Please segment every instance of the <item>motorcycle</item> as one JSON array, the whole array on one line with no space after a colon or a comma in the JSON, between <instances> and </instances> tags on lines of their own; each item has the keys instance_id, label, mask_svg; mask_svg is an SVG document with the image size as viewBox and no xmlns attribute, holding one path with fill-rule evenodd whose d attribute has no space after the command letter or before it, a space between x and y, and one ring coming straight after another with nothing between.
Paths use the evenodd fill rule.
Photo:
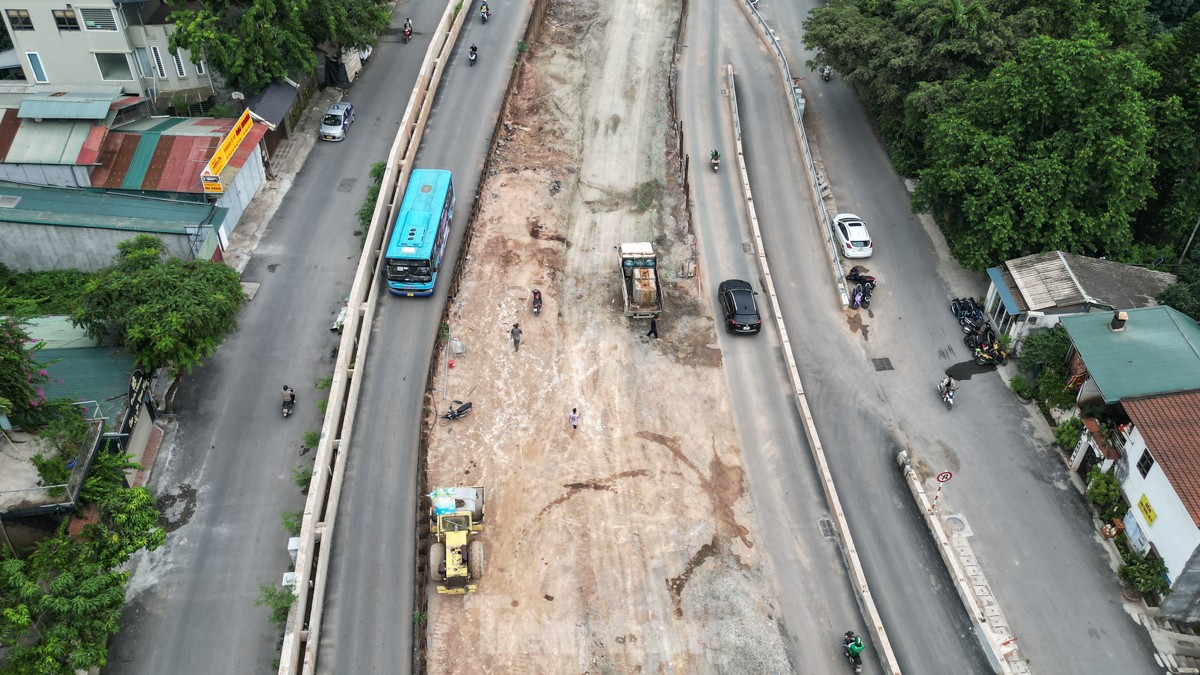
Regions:
<instances>
[{"instance_id":1,"label":"motorcycle","mask_svg":"<svg viewBox=\"0 0 1200 675\"><path fill-rule=\"evenodd\" d=\"M477 57L477 47L473 44L469 51L468 57L469 61L469 65L473 67L476 61Z\"/></svg>"},{"instance_id":2,"label":"motorcycle","mask_svg":"<svg viewBox=\"0 0 1200 675\"><path fill-rule=\"evenodd\" d=\"M945 379L937 384L937 390L942 400L946 405L948 409L952 410L955 389L951 386L947 386Z\"/></svg>"},{"instance_id":3,"label":"motorcycle","mask_svg":"<svg viewBox=\"0 0 1200 675\"><path fill-rule=\"evenodd\" d=\"M472 403L459 401L455 400L449 407L447 412L440 417L444 420L456 420L466 416L472 408Z\"/></svg>"},{"instance_id":4,"label":"motorcycle","mask_svg":"<svg viewBox=\"0 0 1200 675\"><path fill-rule=\"evenodd\" d=\"M850 303L850 309L858 309L862 304L865 290L863 284L860 283L855 286L851 294Z\"/></svg>"},{"instance_id":5,"label":"motorcycle","mask_svg":"<svg viewBox=\"0 0 1200 675\"><path fill-rule=\"evenodd\" d=\"M861 306L864 308L869 308L871 302L874 283L862 283L859 285L863 288Z\"/></svg>"},{"instance_id":6,"label":"motorcycle","mask_svg":"<svg viewBox=\"0 0 1200 675\"><path fill-rule=\"evenodd\" d=\"M294 391L289 389L290 397L283 398L281 411L283 417L286 418L290 416L294 410L295 402L295 398Z\"/></svg>"},{"instance_id":7,"label":"motorcycle","mask_svg":"<svg viewBox=\"0 0 1200 675\"><path fill-rule=\"evenodd\" d=\"M973 298L964 298L960 299L954 299L951 304L951 312L961 321L964 319L969 319L978 324L982 323L985 319L983 310Z\"/></svg>"},{"instance_id":8,"label":"motorcycle","mask_svg":"<svg viewBox=\"0 0 1200 675\"><path fill-rule=\"evenodd\" d=\"M480 14L482 23L486 24L490 16L490 10L486 7L481 7Z\"/></svg>"},{"instance_id":9,"label":"motorcycle","mask_svg":"<svg viewBox=\"0 0 1200 675\"><path fill-rule=\"evenodd\" d=\"M719 157L714 155L710 157L710 165L714 173L719 170L720 161Z\"/></svg>"},{"instance_id":10,"label":"motorcycle","mask_svg":"<svg viewBox=\"0 0 1200 675\"><path fill-rule=\"evenodd\" d=\"M542 296L540 290L536 289L532 289L532 308L535 316L540 314L542 307Z\"/></svg>"},{"instance_id":11,"label":"motorcycle","mask_svg":"<svg viewBox=\"0 0 1200 675\"><path fill-rule=\"evenodd\" d=\"M992 347L987 350L981 347L976 348L974 354L976 364L981 366L990 365L1007 365L1007 353L1000 347L998 343L993 343Z\"/></svg>"},{"instance_id":12,"label":"motorcycle","mask_svg":"<svg viewBox=\"0 0 1200 675\"><path fill-rule=\"evenodd\" d=\"M846 275L846 279L851 282L864 284L864 286L868 286L873 290L877 281L875 277L863 273L861 268L855 265Z\"/></svg>"},{"instance_id":13,"label":"motorcycle","mask_svg":"<svg viewBox=\"0 0 1200 675\"><path fill-rule=\"evenodd\" d=\"M821 68L820 72L821 76L824 81L830 81L832 74L832 70L831 66L826 65Z\"/></svg>"},{"instance_id":14,"label":"motorcycle","mask_svg":"<svg viewBox=\"0 0 1200 675\"><path fill-rule=\"evenodd\" d=\"M403 32L403 40L406 45L411 38L412 33L412 29L405 25Z\"/></svg>"},{"instance_id":15,"label":"motorcycle","mask_svg":"<svg viewBox=\"0 0 1200 675\"><path fill-rule=\"evenodd\" d=\"M844 639L842 645L843 653L847 658L854 670L854 673L862 673L862 659L861 654L852 654L849 649L851 637L852 634L848 634Z\"/></svg>"}]
</instances>

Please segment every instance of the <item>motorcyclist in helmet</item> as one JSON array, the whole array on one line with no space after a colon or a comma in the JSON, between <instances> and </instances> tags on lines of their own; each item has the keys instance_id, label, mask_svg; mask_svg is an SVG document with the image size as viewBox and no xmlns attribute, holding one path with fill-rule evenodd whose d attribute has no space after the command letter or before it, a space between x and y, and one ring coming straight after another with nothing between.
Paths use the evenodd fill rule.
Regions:
<instances>
[{"instance_id":1,"label":"motorcyclist in helmet","mask_svg":"<svg viewBox=\"0 0 1200 675\"><path fill-rule=\"evenodd\" d=\"M412 22L410 18L406 18L403 27L403 29L411 33L413 29Z\"/></svg>"},{"instance_id":2,"label":"motorcyclist in helmet","mask_svg":"<svg viewBox=\"0 0 1200 675\"><path fill-rule=\"evenodd\" d=\"M710 154L710 160L715 160L719 161L720 157L720 153L717 149L713 149Z\"/></svg>"},{"instance_id":3,"label":"motorcyclist in helmet","mask_svg":"<svg viewBox=\"0 0 1200 675\"><path fill-rule=\"evenodd\" d=\"M843 645L844 650L847 656L854 657L861 655L865 647L860 637L852 630L846 632L844 636Z\"/></svg>"},{"instance_id":4,"label":"motorcyclist in helmet","mask_svg":"<svg viewBox=\"0 0 1200 675\"><path fill-rule=\"evenodd\" d=\"M473 57L477 55L477 46L474 44L472 44L469 50L471 56Z\"/></svg>"},{"instance_id":5,"label":"motorcyclist in helmet","mask_svg":"<svg viewBox=\"0 0 1200 675\"><path fill-rule=\"evenodd\" d=\"M486 1L481 4L480 10L482 15L486 17L490 17L490 9Z\"/></svg>"},{"instance_id":6,"label":"motorcyclist in helmet","mask_svg":"<svg viewBox=\"0 0 1200 675\"><path fill-rule=\"evenodd\" d=\"M295 397L294 390L285 384L282 389L282 396L284 404L293 404L295 401Z\"/></svg>"}]
</instances>

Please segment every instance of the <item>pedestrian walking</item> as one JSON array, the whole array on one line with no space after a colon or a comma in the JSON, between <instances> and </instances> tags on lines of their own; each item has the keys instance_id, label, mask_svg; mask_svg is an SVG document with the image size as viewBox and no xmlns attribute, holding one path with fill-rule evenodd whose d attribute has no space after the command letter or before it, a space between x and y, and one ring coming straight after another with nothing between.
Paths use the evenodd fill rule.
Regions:
<instances>
[{"instance_id":1,"label":"pedestrian walking","mask_svg":"<svg viewBox=\"0 0 1200 675\"><path fill-rule=\"evenodd\" d=\"M646 335L648 337L657 339L659 337L658 332L656 318L652 317L650 325L649 330Z\"/></svg>"},{"instance_id":2,"label":"pedestrian walking","mask_svg":"<svg viewBox=\"0 0 1200 675\"><path fill-rule=\"evenodd\" d=\"M572 410L568 417L569 422L572 428L572 434L573 436L577 428L580 416L576 408L572 408Z\"/></svg>"},{"instance_id":3,"label":"pedestrian walking","mask_svg":"<svg viewBox=\"0 0 1200 675\"><path fill-rule=\"evenodd\" d=\"M511 336L514 346L514 351L519 351L519 347L522 335L522 332L520 328L518 323L514 323L512 328L510 332Z\"/></svg>"}]
</instances>

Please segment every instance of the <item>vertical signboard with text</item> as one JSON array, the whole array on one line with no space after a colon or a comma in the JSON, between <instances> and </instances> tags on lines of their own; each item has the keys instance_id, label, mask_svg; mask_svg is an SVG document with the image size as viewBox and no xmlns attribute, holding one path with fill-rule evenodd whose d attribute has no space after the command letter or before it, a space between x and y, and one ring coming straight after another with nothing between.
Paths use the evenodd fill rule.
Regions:
<instances>
[{"instance_id":1,"label":"vertical signboard with text","mask_svg":"<svg viewBox=\"0 0 1200 675\"><path fill-rule=\"evenodd\" d=\"M220 179L221 173L254 125L248 108L238 119L233 128L224 139L202 172L201 177L203 189L206 194L215 194L219 195L224 193L224 187Z\"/></svg>"}]
</instances>

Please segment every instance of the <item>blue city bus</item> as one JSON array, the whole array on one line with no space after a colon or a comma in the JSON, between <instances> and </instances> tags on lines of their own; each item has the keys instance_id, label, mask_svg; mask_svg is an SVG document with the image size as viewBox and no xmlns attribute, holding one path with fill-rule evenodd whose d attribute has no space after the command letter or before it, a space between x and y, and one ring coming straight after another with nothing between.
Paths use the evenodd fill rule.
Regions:
<instances>
[{"instance_id":1,"label":"blue city bus","mask_svg":"<svg viewBox=\"0 0 1200 675\"><path fill-rule=\"evenodd\" d=\"M414 169L411 174L385 255L385 272L389 293L411 297L432 295L448 237L455 200L451 171L442 170Z\"/></svg>"}]
</instances>

